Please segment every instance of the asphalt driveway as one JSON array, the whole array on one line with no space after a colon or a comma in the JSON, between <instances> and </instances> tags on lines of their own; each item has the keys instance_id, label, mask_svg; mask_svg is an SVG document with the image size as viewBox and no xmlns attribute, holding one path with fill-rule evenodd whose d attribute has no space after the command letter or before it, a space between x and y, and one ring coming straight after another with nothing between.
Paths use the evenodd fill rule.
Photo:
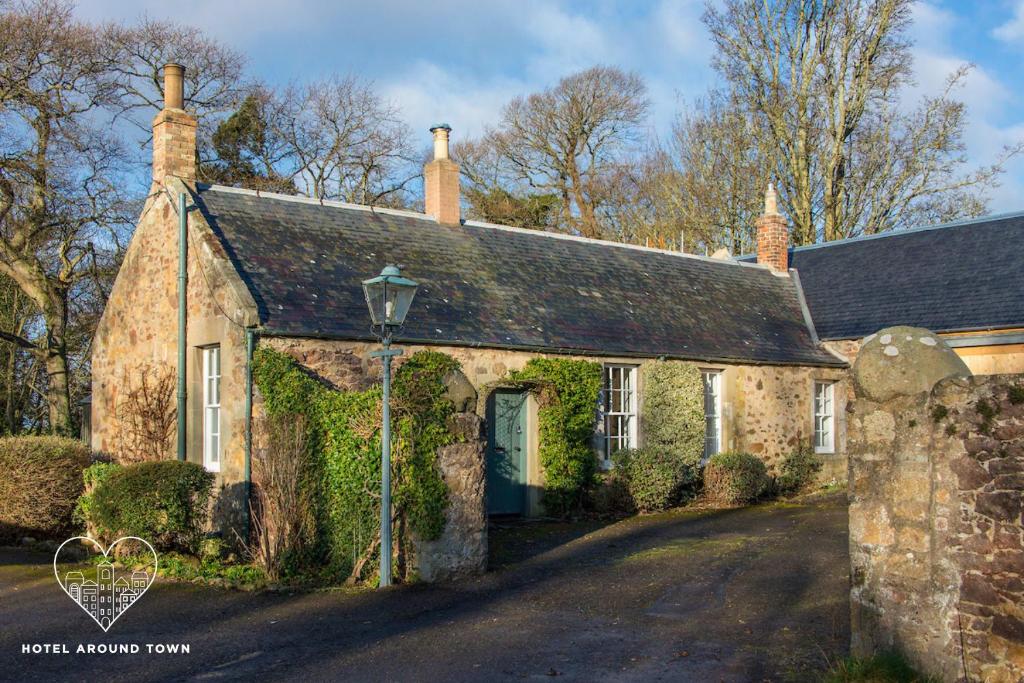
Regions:
<instances>
[{"instance_id":1,"label":"asphalt driveway","mask_svg":"<svg viewBox=\"0 0 1024 683\"><path fill-rule=\"evenodd\" d=\"M401 587L386 591L253 594L159 582L105 634L56 586L48 557L0 550L0 678L12 680L229 680L233 679L383 681L484 681L534 679L574 681L707 681L816 680L829 661L846 654L848 639L848 595L847 518L844 497L834 494L797 505L778 503L731 511L679 512L627 520L613 525L510 525L494 530L496 569L481 577L449 585ZM78 644L139 644L138 654L75 654ZM23 644L65 644L71 654L22 654ZM189 644L190 654L147 653L147 644Z\"/></svg>"}]
</instances>

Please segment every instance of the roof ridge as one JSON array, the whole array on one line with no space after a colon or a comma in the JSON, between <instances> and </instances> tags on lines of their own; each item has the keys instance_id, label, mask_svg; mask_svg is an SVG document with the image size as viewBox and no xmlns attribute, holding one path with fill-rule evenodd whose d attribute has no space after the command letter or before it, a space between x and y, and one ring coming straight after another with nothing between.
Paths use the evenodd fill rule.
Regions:
<instances>
[{"instance_id":1,"label":"roof ridge","mask_svg":"<svg viewBox=\"0 0 1024 683\"><path fill-rule=\"evenodd\" d=\"M929 231L949 228L964 227L977 224L1024 217L1024 209L1019 211L1005 212L970 218L966 218L948 222L887 231L867 235L863 235L813 244L791 247L791 251L804 251L851 243L891 237L897 237Z\"/></svg>"},{"instance_id":2,"label":"roof ridge","mask_svg":"<svg viewBox=\"0 0 1024 683\"><path fill-rule=\"evenodd\" d=\"M725 265L733 265L762 270L769 270L768 265L738 261L736 257L722 259L683 252L573 235L472 220L464 220L461 225L490 229L494 229L556 239L560 239L662 254ZM435 220L426 214L413 211L349 203L333 200L321 200L303 196L253 190L208 183L197 183L197 189L218 191L313 205L356 210L372 213L380 213L418 219L435 224Z\"/></svg>"}]
</instances>

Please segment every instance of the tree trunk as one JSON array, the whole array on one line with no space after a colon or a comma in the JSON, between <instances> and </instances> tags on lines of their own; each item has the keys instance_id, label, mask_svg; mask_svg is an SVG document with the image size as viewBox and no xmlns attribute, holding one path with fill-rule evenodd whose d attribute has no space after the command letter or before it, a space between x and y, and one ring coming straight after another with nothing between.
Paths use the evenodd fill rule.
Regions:
<instances>
[{"instance_id":1,"label":"tree trunk","mask_svg":"<svg viewBox=\"0 0 1024 683\"><path fill-rule=\"evenodd\" d=\"M46 315L47 333L47 347L45 351L45 367L47 374L47 386L46 395L50 428L53 433L68 436L74 436L74 423L71 407L69 375L69 365L67 356L66 331L66 317L61 312L56 315Z\"/></svg>"}]
</instances>

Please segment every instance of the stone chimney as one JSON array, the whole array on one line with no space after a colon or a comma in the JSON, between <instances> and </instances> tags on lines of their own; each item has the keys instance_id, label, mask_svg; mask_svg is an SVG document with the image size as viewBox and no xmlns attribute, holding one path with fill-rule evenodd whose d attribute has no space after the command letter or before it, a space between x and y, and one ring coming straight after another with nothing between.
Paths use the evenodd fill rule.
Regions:
<instances>
[{"instance_id":1,"label":"stone chimney","mask_svg":"<svg viewBox=\"0 0 1024 683\"><path fill-rule=\"evenodd\" d=\"M757 263L768 265L775 272L788 272L788 227L784 218L779 214L777 206L777 197L774 187L769 183L765 196L765 203L764 214L757 220Z\"/></svg>"},{"instance_id":2,"label":"stone chimney","mask_svg":"<svg viewBox=\"0 0 1024 683\"><path fill-rule=\"evenodd\" d=\"M434 159L424 166L424 188L425 212L440 223L458 225L461 219L460 208L459 166L449 158L449 135L451 128L446 124L440 124L430 129L433 134L434 150Z\"/></svg>"},{"instance_id":3,"label":"stone chimney","mask_svg":"<svg viewBox=\"0 0 1024 683\"><path fill-rule=\"evenodd\" d=\"M153 122L153 181L161 184L165 176L175 176L183 180L195 182L196 178L196 142L197 120L184 110L184 67L178 64L168 63L164 68L164 109L158 113Z\"/></svg>"}]
</instances>

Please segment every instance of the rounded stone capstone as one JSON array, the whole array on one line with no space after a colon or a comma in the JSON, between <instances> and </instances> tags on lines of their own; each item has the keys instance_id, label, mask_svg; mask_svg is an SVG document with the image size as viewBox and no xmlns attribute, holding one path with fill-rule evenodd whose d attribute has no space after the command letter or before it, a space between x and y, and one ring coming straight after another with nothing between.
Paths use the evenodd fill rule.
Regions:
<instances>
[{"instance_id":1,"label":"rounded stone capstone","mask_svg":"<svg viewBox=\"0 0 1024 683\"><path fill-rule=\"evenodd\" d=\"M445 386L445 398L451 400L457 413L474 411L477 399L477 392L466 376L459 370L452 370L442 380Z\"/></svg>"},{"instance_id":2,"label":"rounded stone capstone","mask_svg":"<svg viewBox=\"0 0 1024 683\"><path fill-rule=\"evenodd\" d=\"M857 395L879 403L888 401L898 396L908 396L931 390L934 385L943 379L953 376L967 377L971 375L970 370L955 352L937 335L924 328L905 326L896 326L883 329L865 338L862 343L852 370L855 390Z\"/></svg>"}]
</instances>

